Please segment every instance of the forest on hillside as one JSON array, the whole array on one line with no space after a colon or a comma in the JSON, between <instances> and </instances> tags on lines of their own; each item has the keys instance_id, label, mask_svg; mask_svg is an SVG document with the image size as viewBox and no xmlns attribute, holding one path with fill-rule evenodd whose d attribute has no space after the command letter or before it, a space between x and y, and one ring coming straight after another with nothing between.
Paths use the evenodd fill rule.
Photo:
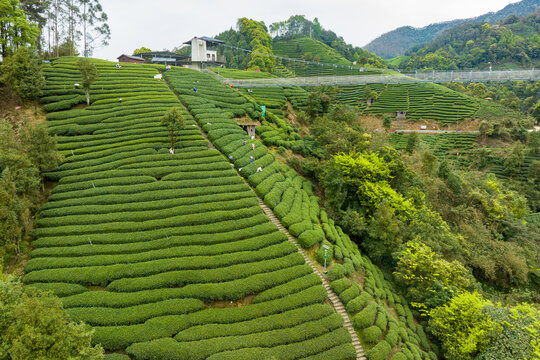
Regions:
<instances>
[{"instance_id":1,"label":"forest on hillside","mask_svg":"<svg viewBox=\"0 0 540 360\"><path fill-rule=\"evenodd\" d=\"M406 54L408 58L399 65L400 69L408 70L415 69L455 70L478 69L502 69L515 67L520 68L530 68L538 65L540 57L540 11L524 17L520 17L513 15L493 25L486 23L469 23L457 26L444 32L426 45L412 50Z\"/></svg>"},{"instance_id":2,"label":"forest on hillside","mask_svg":"<svg viewBox=\"0 0 540 360\"><path fill-rule=\"evenodd\" d=\"M466 23L477 22L493 24L512 15L523 16L533 12L540 8L540 4L539 0L524 0L508 5L499 11L495 12L491 12L471 19L466 19L452 20L440 23L435 23L421 28L417 28L410 26L404 26L391 31L380 36L365 46L365 49L386 59L402 56L408 51L415 47L423 46L430 41L441 35L443 31L451 29L456 26Z\"/></svg>"}]
</instances>

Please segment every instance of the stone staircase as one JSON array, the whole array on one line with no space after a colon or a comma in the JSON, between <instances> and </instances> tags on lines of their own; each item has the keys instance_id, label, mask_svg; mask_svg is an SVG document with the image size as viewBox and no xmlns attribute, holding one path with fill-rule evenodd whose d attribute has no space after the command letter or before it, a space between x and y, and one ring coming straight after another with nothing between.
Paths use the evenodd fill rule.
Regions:
<instances>
[{"instance_id":1,"label":"stone staircase","mask_svg":"<svg viewBox=\"0 0 540 360\"><path fill-rule=\"evenodd\" d=\"M344 326L349 332L351 336L353 345L356 351L357 356L357 360L366 360L363 349L356 333L353 327L343 304L331 288L327 279L316 267L296 241L282 224L269 207L258 197L259 204L265 213L274 224L276 224L280 231L284 232L288 238L297 248L299 252L304 258L306 262L321 279L323 284L327 291L329 299L336 312L342 316L344 320Z\"/></svg>"}]
</instances>

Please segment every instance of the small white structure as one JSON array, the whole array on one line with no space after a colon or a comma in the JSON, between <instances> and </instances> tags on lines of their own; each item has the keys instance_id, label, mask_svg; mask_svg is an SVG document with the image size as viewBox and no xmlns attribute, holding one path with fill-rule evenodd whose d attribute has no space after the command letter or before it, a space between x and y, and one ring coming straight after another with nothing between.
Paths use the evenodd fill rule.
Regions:
<instances>
[{"instance_id":1,"label":"small white structure","mask_svg":"<svg viewBox=\"0 0 540 360\"><path fill-rule=\"evenodd\" d=\"M191 67L203 69L209 63L219 63L221 64L225 62L224 58L218 57L217 52L217 47L219 44L223 44L226 42L208 37L205 36L201 37L196 37L184 43L185 44L191 45Z\"/></svg>"}]
</instances>

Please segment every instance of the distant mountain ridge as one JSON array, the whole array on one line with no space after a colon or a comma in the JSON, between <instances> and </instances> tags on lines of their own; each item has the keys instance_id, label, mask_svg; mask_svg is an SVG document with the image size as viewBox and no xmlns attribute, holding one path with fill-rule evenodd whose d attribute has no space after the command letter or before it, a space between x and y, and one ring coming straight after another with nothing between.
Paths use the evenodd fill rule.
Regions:
<instances>
[{"instance_id":1,"label":"distant mountain ridge","mask_svg":"<svg viewBox=\"0 0 540 360\"><path fill-rule=\"evenodd\" d=\"M442 33L443 31L464 23L477 22L487 22L492 24L511 15L523 16L540 9L540 0L523 0L519 2L510 4L499 11L495 12L490 12L474 18L453 20L445 22L436 23L420 28L415 28L411 26L407 26L401 27L380 36L364 47L364 49L386 59L404 55L406 51L417 45L424 44L432 40Z\"/></svg>"}]
</instances>

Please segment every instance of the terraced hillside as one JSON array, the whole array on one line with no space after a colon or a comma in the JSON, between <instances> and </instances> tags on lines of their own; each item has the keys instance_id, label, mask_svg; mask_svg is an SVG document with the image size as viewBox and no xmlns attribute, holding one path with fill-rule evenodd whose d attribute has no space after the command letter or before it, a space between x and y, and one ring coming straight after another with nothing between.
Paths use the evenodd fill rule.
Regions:
<instances>
[{"instance_id":1,"label":"terraced hillside","mask_svg":"<svg viewBox=\"0 0 540 360\"><path fill-rule=\"evenodd\" d=\"M239 92L221 83L210 75L186 69L176 69L166 73L165 77L216 147L232 161L235 168L249 183L264 202L312 258L320 264L324 264L325 244L327 248L328 278L334 291L343 303L368 359L437 359L436 348L428 340L422 326L415 321L405 299L398 295L390 283L386 281L380 269L373 265L369 259L361 254L357 246L327 214L319 205L319 200L313 193L312 184L287 166L279 162L273 154L258 139L252 140L236 125L235 118L260 115L252 111L253 103ZM334 357L321 357L321 359L334 359ZM196 83L197 93L192 90ZM237 359L231 355L230 359Z\"/></svg>"},{"instance_id":2,"label":"terraced hillside","mask_svg":"<svg viewBox=\"0 0 540 360\"><path fill-rule=\"evenodd\" d=\"M110 359L246 359L274 357L281 359L357 359L350 335L343 326L343 318L325 303L328 295L320 280L294 246L263 213L255 195L219 151L209 148L196 123L189 117L179 139L179 147L170 155L167 134L159 121L165 110L181 103L162 81L152 78L159 71L153 66L127 65L117 70L111 62L95 61L101 76L92 88L92 105L85 108L52 112L47 115L50 132L58 135L59 146L66 158L65 162L48 177L59 182L40 214L36 224L34 250L26 268L25 284L55 291L72 319L85 321L95 329L94 341L102 344L109 352L124 351L127 355L116 355ZM257 167L269 165L274 159L258 141L255 152L257 160L252 166L242 154L248 154L251 146L239 146L245 137L239 128L223 124L223 116L257 115L255 106L236 93L226 97L201 80L198 93L192 92L193 84L181 95L206 131L217 128L234 136L226 143L235 146L234 164L243 176L255 175ZM72 86L80 80L73 58L60 58L45 69L47 77L46 99L52 108L66 109L83 93ZM305 181L295 181L295 186L308 187ZM212 103L203 98L216 94ZM210 132L212 140L218 140L217 133Z\"/></svg>"},{"instance_id":3,"label":"terraced hillside","mask_svg":"<svg viewBox=\"0 0 540 360\"><path fill-rule=\"evenodd\" d=\"M359 72L360 66L353 66L351 62L346 59L334 49L327 45L317 40L309 38L297 38L295 39L277 41L273 43L273 50L274 54L288 58L297 59L319 63L339 65L336 67L331 65L325 66L319 66L312 64L305 64L301 62L293 62L289 60L283 60L280 65L289 69L293 74L289 74L281 69L278 73L280 77L288 77L292 75L301 77L308 76L356 75L359 74L373 74L373 71L367 71ZM307 52L312 55L306 57Z\"/></svg>"},{"instance_id":4,"label":"terraced hillside","mask_svg":"<svg viewBox=\"0 0 540 360\"><path fill-rule=\"evenodd\" d=\"M370 89L377 92L377 96L372 104L368 106L365 101L364 93L366 86L362 85L342 86L338 95L338 101L355 106L358 105L364 114L372 114L377 115L394 114L399 111L406 111L408 119L416 120L421 119L437 120L443 125L448 125L464 119L473 117L479 107L478 100L448 89L442 86L434 84L390 84L386 85L376 84L369 84Z\"/></svg>"}]
</instances>

